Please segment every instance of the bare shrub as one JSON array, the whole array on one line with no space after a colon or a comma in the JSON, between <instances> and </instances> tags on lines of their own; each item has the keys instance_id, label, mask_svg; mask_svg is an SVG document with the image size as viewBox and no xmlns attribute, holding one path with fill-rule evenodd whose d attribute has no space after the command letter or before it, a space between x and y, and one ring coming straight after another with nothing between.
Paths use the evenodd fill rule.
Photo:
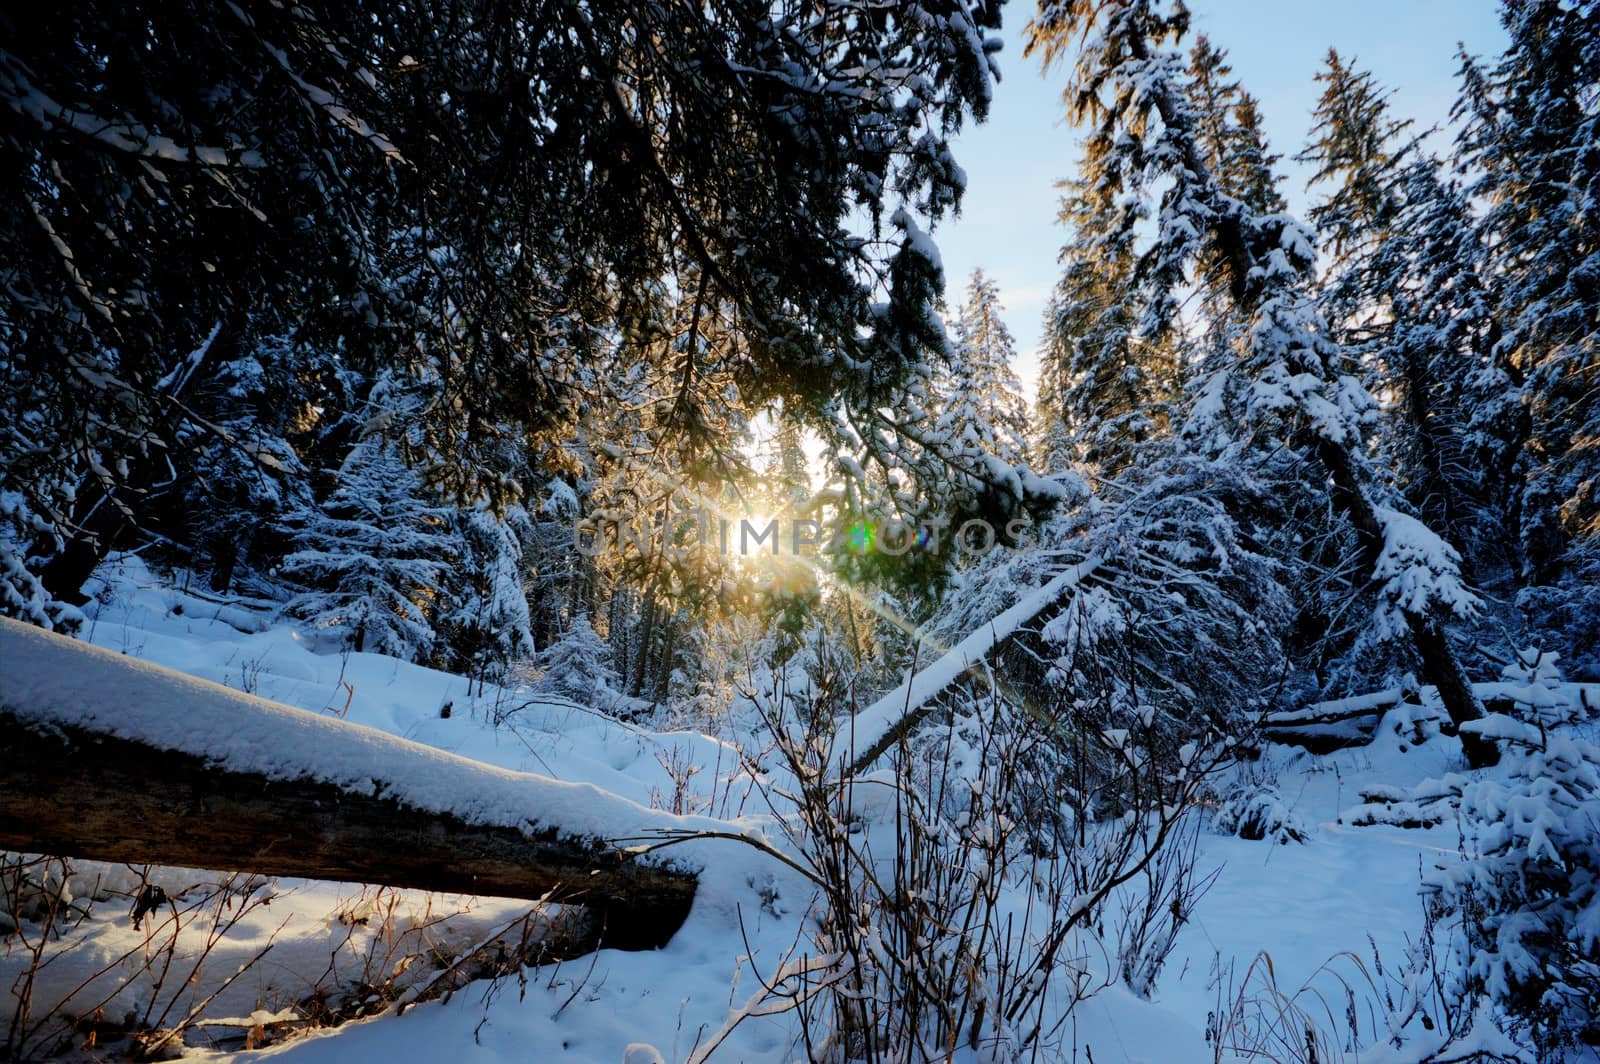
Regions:
<instances>
[{"instance_id":1,"label":"bare shrub","mask_svg":"<svg viewBox=\"0 0 1600 1064\"><path fill-rule=\"evenodd\" d=\"M808 1058L821 1061L906 1061L947 1058L959 1051L981 1051L988 1060L1047 1055L1062 1042L1075 1005L1116 979L1152 980L1203 882L1193 877L1191 811L1221 752L1193 745L1160 757L1150 728L1105 728L1099 716L1064 707L1059 715L1022 713L1002 698L960 696L946 727L898 750L891 770L863 778L832 779L837 733L818 729L840 707L815 705L815 692L791 693L780 684L774 697L751 697L763 714L796 793L765 795L788 836L785 849L730 835L763 848L804 875L816 890L805 941L798 942L775 972L757 974L762 987L688 1058L704 1061L742 1020L795 1010ZM1140 884L1155 892L1154 904L1124 903L1121 937L1128 959L1119 962L1096 933L1121 890ZM1094 762L1066 778L1063 738L1077 727L1072 753Z\"/></svg>"},{"instance_id":2,"label":"bare shrub","mask_svg":"<svg viewBox=\"0 0 1600 1064\"><path fill-rule=\"evenodd\" d=\"M214 986L201 990L201 970L223 939L245 918L271 898L266 880L236 875L171 893L149 880L149 868L138 871L137 881L126 891L91 889L86 900L75 900L72 893L73 868L60 858L8 855L0 862L0 880L7 913L6 950L23 949L21 970L10 989L13 999L4 1050L14 1060L63 1051L77 1040L89 1048L123 1042L138 1059L160 1059L170 1055L207 1007L271 949L275 933L254 955ZM93 903L120 896L132 902L131 918L142 939L87 974L43 1003L38 999L39 978L83 943L80 937L63 944L64 934L92 916Z\"/></svg>"},{"instance_id":3,"label":"bare shrub","mask_svg":"<svg viewBox=\"0 0 1600 1064\"><path fill-rule=\"evenodd\" d=\"M407 901L404 893L389 887L368 887L340 910L335 920L345 929L343 937L330 951L328 966L297 1006L309 1027L329 1027L395 1010L398 1014L414 1004L449 997L470 982L519 974L524 967L565 959L587 950L591 937L585 911L542 902L476 936L465 948L450 943L440 932L470 908L438 908L439 895L424 894L419 908Z\"/></svg>"},{"instance_id":4,"label":"bare shrub","mask_svg":"<svg viewBox=\"0 0 1600 1064\"><path fill-rule=\"evenodd\" d=\"M342 902L326 923L332 933L326 969L303 971L301 987L251 996L237 985L273 948L284 926L245 929L275 897L272 881L237 874L193 882L189 870L103 866L110 876L90 879L60 858L2 855L0 864L0 950L14 975L0 1059L37 1059L76 1050L117 1053L139 1059L168 1059L191 1045L214 1049L258 1049L304 1032L448 997L475 980L525 979L524 967L559 962L593 949L594 931L587 910L541 903L486 928L471 899L447 905L444 896L368 886ZM129 920L117 937L106 937L98 925Z\"/></svg>"},{"instance_id":5,"label":"bare shrub","mask_svg":"<svg viewBox=\"0 0 1600 1064\"><path fill-rule=\"evenodd\" d=\"M1128 887L1118 892L1120 909L1115 928L1115 947L1118 975L1129 989L1141 997L1148 998L1163 967L1196 905L1215 881L1221 870L1220 866L1201 875L1196 860L1201 818L1193 815L1180 822L1163 850L1141 870L1139 877Z\"/></svg>"},{"instance_id":6,"label":"bare shrub","mask_svg":"<svg viewBox=\"0 0 1600 1064\"><path fill-rule=\"evenodd\" d=\"M1398 966L1388 967L1370 935L1370 964L1349 950L1337 953L1321 964L1299 986L1285 988L1270 953L1260 951L1239 976L1232 962L1215 961L1210 975L1217 1002L1207 1018L1206 1038L1217 1064L1261 1061L1270 1064L1328 1064L1365 1059L1384 1042L1404 1059L1424 1064L1518 1064L1526 1059L1522 1051L1492 1028L1469 996L1461 993L1453 964L1459 945L1439 922L1440 909L1434 899L1423 897L1423 933L1407 940Z\"/></svg>"}]
</instances>

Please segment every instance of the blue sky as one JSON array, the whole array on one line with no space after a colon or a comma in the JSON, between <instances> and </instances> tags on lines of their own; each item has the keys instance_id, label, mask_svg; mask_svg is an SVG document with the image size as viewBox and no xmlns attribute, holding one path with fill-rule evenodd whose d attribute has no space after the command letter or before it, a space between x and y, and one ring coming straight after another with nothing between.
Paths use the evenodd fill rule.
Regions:
<instances>
[{"instance_id":1,"label":"blue sky","mask_svg":"<svg viewBox=\"0 0 1600 1064\"><path fill-rule=\"evenodd\" d=\"M1287 179L1281 187L1294 213L1304 214L1306 169L1288 158L1302 149L1319 89L1312 79L1330 45L1358 61L1394 92L1392 108L1424 127L1446 124L1455 97L1458 41L1474 54L1493 56L1505 45L1494 0L1191 0L1194 28L1228 51L1236 76L1260 101L1272 149L1286 157L1277 165ZM955 142L955 154L970 178L962 216L936 229L952 304L958 304L969 273L979 265L998 281L1019 352L1018 370L1031 398L1037 373L1037 354L1044 306L1058 273L1056 258L1066 233L1054 223L1057 201L1055 182L1073 172L1077 134L1060 120L1064 70L1043 77L1036 59L1022 59L1021 30L1033 8L1029 0L1011 0L1006 9L1002 74L988 122L969 126Z\"/></svg>"}]
</instances>

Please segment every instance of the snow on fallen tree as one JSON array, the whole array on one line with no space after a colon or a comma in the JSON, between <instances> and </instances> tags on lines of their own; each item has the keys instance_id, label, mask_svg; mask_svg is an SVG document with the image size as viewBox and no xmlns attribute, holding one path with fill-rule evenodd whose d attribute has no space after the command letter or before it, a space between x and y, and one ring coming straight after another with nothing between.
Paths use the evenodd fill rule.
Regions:
<instances>
[{"instance_id":1,"label":"snow on fallen tree","mask_svg":"<svg viewBox=\"0 0 1600 1064\"><path fill-rule=\"evenodd\" d=\"M950 648L925 669L913 672L897 687L855 715L848 726L850 743L841 744L846 760L839 765L842 775L862 772L907 734L927 712L929 703L961 677L982 664L1006 639L1096 572L1105 560L1098 555L1092 555L1061 573Z\"/></svg>"},{"instance_id":2,"label":"snow on fallen tree","mask_svg":"<svg viewBox=\"0 0 1600 1064\"><path fill-rule=\"evenodd\" d=\"M606 946L646 949L664 944L682 924L694 899L699 868L680 854L675 861L637 856L607 840L728 828L725 822L677 816L645 808L588 784L565 782L490 766L338 719L288 707L6 619L0 619L0 848L111 861L207 868L579 904L596 911L595 932Z\"/></svg>"},{"instance_id":3,"label":"snow on fallen tree","mask_svg":"<svg viewBox=\"0 0 1600 1064\"><path fill-rule=\"evenodd\" d=\"M1415 692L1396 687L1371 693L1313 703L1301 709L1268 713L1262 720L1262 734L1270 741L1302 747L1316 754L1369 743L1386 712L1409 702L1421 706L1437 705L1437 694L1430 686ZM1580 719L1600 707L1600 684L1555 682L1539 684L1503 680L1470 684L1473 696L1488 707L1519 707L1529 714L1551 716L1558 720ZM1512 719L1503 712L1494 712L1460 726L1463 732L1485 740L1526 739L1526 724L1519 724L1507 734L1505 722Z\"/></svg>"},{"instance_id":4,"label":"snow on fallen tree","mask_svg":"<svg viewBox=\"0 0 1600 1064\"><path fill-rule=\"evenodd\" d=\"M1362 745L1370 741L1381 717L1389 710L1405 701L1408 692L1401 686L1376 692L1314 703L1301 709L1268 713L1262 721L1263 736L1270 741L1302 747L1314 753L1326 753L1346 747Z\"/></svg>"}]
</instances>

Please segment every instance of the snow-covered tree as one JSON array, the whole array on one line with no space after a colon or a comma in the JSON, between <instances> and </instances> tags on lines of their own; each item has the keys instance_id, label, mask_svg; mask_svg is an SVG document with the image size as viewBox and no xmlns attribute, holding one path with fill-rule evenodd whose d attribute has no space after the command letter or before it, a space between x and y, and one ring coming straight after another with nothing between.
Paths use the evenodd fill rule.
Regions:
<instances>
[{"instance_id":1,"label":"snow-covered tree","mask_svg":"<svg viewBox=\"0 0 1600 1064\"><path fill-rule=\"evenodd\" d=\"M39 538L49 547L59 548L59 535L50 521L34 513L27 498L18 492L0 491L0 615L17 618L50 630L73 631L83 618L76 607L54 598L36 575L37 561L30 564L34 541Z\"/></svg>"},{"instance_id":2,"label":"snow-covered tree","mask_svg":"<svg viewBox=\"0 0 1600 1064\"><path fill-rule=\"evenodd\" d=\"M1525 568L1524 606L1558 624L1565 618L1572 646L1592 645L1600 635L1595 559L1600 547L1600 350L1600 151L1600 112L1594 104L1600 88L1600 8L1566 0L1530 0L1504 7L1502 18L1511 43L1502 58L1487 70L1469 59L1464 65L1465 89L1458 111L1467 122L1459 145L1465 162L1483 174L1469 191L1485 205L1480 229L1489 253L1484 275L1493 282L1497 329L1490 391L1479 419L1483 438L1506 456L1493 467L1521 490L1511 513Z\"/></svg>"},{"instance_id":3,"label":"snow-covered tree","mask_svg":"<svg viewBox=\"0 0 1600 1064\"><path fill-rule=\"evenodd\" d=\"M560 638L535 657L534 665L540 671L539 688L590 706L601 705L619 686L618 677L611 667L611 651L595 631L586 614L580 613L573 617L567 630Z\"/></svg>"},{"instance_id":4,"label":"snow-covered tree","mask_svg":"<svg viewBox=\"0 0 1600 1064\"><path fill-rule=\"evenodd\" d=\"M1066 182L1057 219L1072 233L1060 256L1065 268L1046 310L1040 388L1041 458L1052 472L1078 465L1112 477L1126 467L1138 445L1171 431L1171 406L1180 388L1182 374L1171 332L1151 333L1141 330L1132 296L1138 259L1135 246L1141 211L1122 199L1121 158L1104 142L1091 137L1076 177Z\"/></svg>"},{"instance_id":5,"label":"snow-covered tree","mask_svg":"<svg viewBox=\"0 0 1600 1064\"><path fill-rule=\"evenodd\" d=\"M56 518L73 508L76 479L63 471L50 456L64 445L65 428L47 413L52 397L48 383L31 378L18 348L27 337L7 315L0 312L0 366L4 383L0 388L0 616L17 618L49 629L72 630L81 616L76 608L52 595L39 576L45 564L67 544Z\"/></svg>"},{"instance_id":6,"label":"snow-covered tree","mask_svg":"<svg viewBox=\"0 0 1600 1064\"><path fill-rule=\"evenodd\" d=\"M1505 772L1491 779L1454 781L1469 858L1427 877L1444 909L1457 915L1465 928L1466 948L1457 960L1455 991L1486 997L1509 1017L1509 1027L1527 1032L1545 1058L1554 1060L1563 1047L1595 1044L1600 1028L1594 1005L1600 998L1600 825L1600 746L1572 734L1540 734L1540 729L1504 718L1490 718L1502 734L1516 735Z\"/></svg>"},{"instance_id":7,"label":"snow-covered tree","mask_svg":"<svg viewBox=\"0 0 1600 1064\"><path fill-rule=\"evenodd\" d=\"M277 574L297 590L283 608L338 648L392 655L407 660L426 660L433 654L459 541L451 533L453 509L429 500L419 473L406 462L396 445L379 434L400 406L390 378L381 379L374 387L370 399L379 412L368 436L356 444L335 475L335 487L326 498L286 516L282 526L294 549L280 563Z\"/></svg>"},{"instance_id":8,"label":"snow-covered tree","mask_svg":"<svg viewBox=\"0 0 1600 1064\"><path fill-rule=\"evenodd\" d=\"M197 555L211 565L210 586L221 593L234 587L236 574L276 562L280 544L263 542L288 515L312 505L312 477L290 437L314 417L312 410L349 407L348 396L329 395L317 377L336 377L335 360L305 349L288 337L267 337L249 353L221 361L193 402L204 411L206 426L181 426L178 438L192 458L193 476L184 480L184 500Z\"/></svg>"},{"instance_id":9,"label":"snow-covered tree","mask_svg":"<svg viewBox=\"0 0 1600 1064\"><path fill-rule=\"evenodd\" d=\"M532 656L534 649L529 605L524 583L524 541L530 537L533 526L525 509L516 505L500 516L483 506L455 513L450 527L456 550L436 627L443 639L448 665L455 671L480 679L499 679L509 663Z\"/></svg>"},{"instance_id":10,"label":"snow-covered tree","mask_svg":"<svg viewBox=\"0 0 1600 1064\"><path fill-rule=\"evenodd\" d=\"M1078 119L1092 122L1114 140L1133 190L1162 188L1154 244L1141 263L1142 327L1153 332L1170 326L1196 264L1207 264L1249 326L1235 345L1235 357L1214 370L1191 417L1219 451L1264 446L1269 454L1289 442L1316 466L1314 485L1327 480L1334 508L1354 532L1389 631L1409 638L1453 718L1459 723L1482 716L1443 627L1451 617L1472 616L1478 604L1461 579L1458 554L1427 527L1396 512L1386 501L1366 462L1364 436L1377 408L1338 347L1329 340L1307 289L1314 257L1312 239L1303 226L1281 214L1261 213L1230 193L1206 161L1195 132L1198 121L1181 56L1170 47L1189 27L1186 9L1149 0L1044 3L1029 28L1029 46L1051 64L1076 45L1077 54L1069 96ZM1493 758L1493 746L1472 741L1468 753L1478 764Z\"/></svg>"},{"instance_id":11,"label":"snow-covered tree","mask_svg":"<svg viewBox=\"0 0 1600 1064\"><path fill-rule=\"evenodd\" d=\"M1029 427L1021 386L1011 365L1016 359L1015 341L1004 320L998 285L980 269L975 269L968 281L966 296L956 318L948 372L940 381L940 413L934 429L955 441L958 449L989 455L1012 468L1023 464L1026 458Z\"/></svg>"},{"instance_id":12,"label":"snow-covered tree","mask_svg":"<svg viewBox=\"0 0 1600 1064\"><path fill-rule=\"evenodd\" d=\"M1373 78L1331 50L1318 80L1324 85L1309 146L1299 157L1316 167L1311 184L1328 190L1309 215L1333 252L1321 304L1337 341L1365 363L1372 389L1387 399L1379 445L1402 491L1424 517L1477 552L1484 544L1487 497L1501 470L1482 470L1488 455L1469 446L1476 387L1489 368L1484 363L1490 308L1479 274L1479 252L1467 197L1444 175L1441 163L1422 153L1406 122L1391 116L1386 95Z\"/></svg>"},{"instance_id":13,"label":"snow-covered tree","mask_svg":"<svg viewBox=\"0 0 1600 1064\"><path fill-rule=\"evenodd\" d=\"M1281 213L1285 208L1274 167L1280 157L1272 153L1266 139L1258 102L1234 77L1225 51L1217 47L1205 34L1199 34L1190 53L1189 92L1196 119L1196 141L1209 166L1227 194L1241 200L1250 210L1265 214Z\"/></svg>"},{"instance_id":14,"label":"snow-covered tree","mask_svg":"<svg viewBox=\"0 0 1600 1064\"><path fill-rule=\"evenodd\" d=\"M16 193L0 202L7 387L49 431L0 436L0 489L27 496L29 512L53 528L35 542L41 579L60 597L72 597L107 550L145 542L154 485L203 419L187 402L229 349L248 350L259 337L315 326L355 371L401 366L438 384L440 395L415 415L427 443L429 483L457 501L515 502L517 486L486 457L509 425L557 446L604 397L594 373L614 351L639 363L670 316L717 318L737 332L737 352L720 367L755 407L779 396L814 428L892 457L918 428L893 416L894 398L941 349L934 310L943 284L928 226L958 206L966 181L950 146L964 122L987 113L996 76L999 4L917 0L874 9L777 3L756 18L739 5L642 5L627 18L601 17L589 4L443 1L421 7L315 1L251 11L226 3L95 0L72 11L0 16L0 143L18 161ZM688 398L708 398L693 342L682 349Z\"/></svg>"}]
</instances>

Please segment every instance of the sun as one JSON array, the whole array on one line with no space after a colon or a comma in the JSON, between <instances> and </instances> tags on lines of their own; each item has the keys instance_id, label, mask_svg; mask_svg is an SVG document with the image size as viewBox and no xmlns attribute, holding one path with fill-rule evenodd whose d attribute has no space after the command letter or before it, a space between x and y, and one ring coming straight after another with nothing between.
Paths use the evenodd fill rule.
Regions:
<instances>
[{"instance_id":1,"label":"sun","mask_svg":"<svg viewBox=\"0 0 1600 1064\"><path fill-rule=\"evenodd\" d=\"M784 553L783 536L786 530L784 520L780 515L765 511L742 511L729 528L727 552L741 565L753 565Z\"/></svg>"}]
</instances>

